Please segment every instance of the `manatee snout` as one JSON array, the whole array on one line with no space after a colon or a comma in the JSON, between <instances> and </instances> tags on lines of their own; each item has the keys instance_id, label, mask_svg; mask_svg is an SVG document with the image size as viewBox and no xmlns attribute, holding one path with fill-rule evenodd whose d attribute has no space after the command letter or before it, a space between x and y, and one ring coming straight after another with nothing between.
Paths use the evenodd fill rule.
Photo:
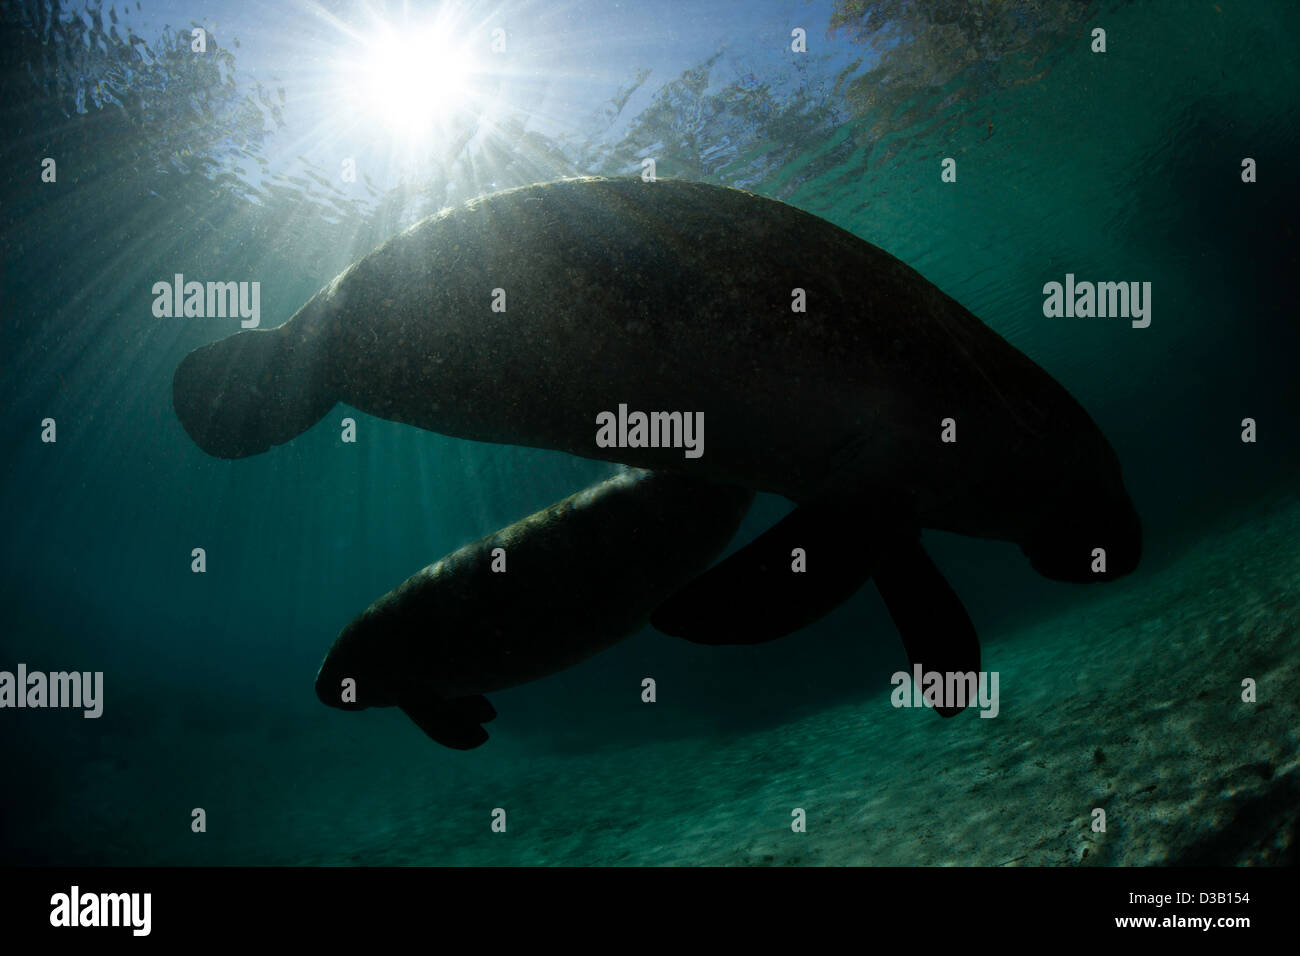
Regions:
<instances>
[{"instance_id":1,"label":"manatee snout","mask_svg":"<svg viewBox=\"0 0 1300 956\"><path fill-rule=\"evenodd\" d=\"M350 664L347 648L358 624L355 619L344 628L321 664L315 682L315 689L318 699L325 705L346 710L362 710L375 702L360 703L360 688L355 683L352 687L352 700L344 700L345 689L344 681L350 678L357 681L357 668Z\"/></svg>"},{"instance_id":2,"label":"manatee snout","mask_svg":"<svg viewBox=\"0 0 1300 956\"><path fill-rule=\"evenodd\" d=\"M342 674L338 672L329 656L320 667L315 682L315 690L318 698L324 705L344 709L356 709L356 705L344 703L343 698L344 691Z\"/></svg>"},{"instance_id":3,"label":"manatee snout","mask_svg":"<svg viewBox=\"0 0 1300 956\"><path fill-rule=\"evenodd\" d=\"M1061 581L1083 583L1114 580L1134 571L1141 560L1143 533L1140 517L1127 493L1113 498L1097 499L1079 497L1063 500L1058 511L1021 547L1035 570L1046 577Z\"/></svg>"}]
</instances>

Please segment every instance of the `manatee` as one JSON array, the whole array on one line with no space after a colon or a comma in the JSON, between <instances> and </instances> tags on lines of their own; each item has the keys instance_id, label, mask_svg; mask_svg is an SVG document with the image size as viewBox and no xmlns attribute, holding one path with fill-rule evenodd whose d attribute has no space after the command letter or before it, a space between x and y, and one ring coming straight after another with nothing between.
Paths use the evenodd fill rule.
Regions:
<instances>
[{"instance_id":1,"label":"manatee","mask_svg":"<svg viewBox=\"0 0 1300 956\"><path fill-rule=\"evenodd\" d=\"M736 189L685 181L590 178L535 185L484 196L419 222L350 266L279 328L244 331L189 353L174 373L173 403L185 431L210 455L232 459L261 453L304 432L340 402L379 417L462 438L551 449L783 495L797 506L786 520L666 601L653 617L656 627L705 644L771 640L825 614L873 576L900 628L926 627L902 637L928 670L978 669L978 641L961 605L920 547L921 528L1015 542L1041 574L1064 581L1106 581L1131 572L1141 556L1141 526L1112 447L1081 405L1051 376L918 272L858 236L790 205ZM704 424L695 458L667 414L652 437L642 428L597 441L614 413L680 413L681 421ZM792 572L792 549L805 549L806 572ZM955 423L957 442L940 440L948 419Z\"/></svg>"},{"instance_id":2,"label":"manatee","mask_svg":"<svg viewBox=\"0 0 1300 956\"><path fill-rule=\"evenodd\" d=\"M316 694L325 704L350 710L397 705L432 739L454 749L471 749L488 740L482 725L497 715L484 694L536 680L579 663L645 626L654 607L717 557L735 533L755 494L749 489L715 484L677 474L634 471L612 477L440 559L380 598L341 630L316 678ZM344 679L355 680L355 699L344 700Z\"/></svg>"}]
</instances>

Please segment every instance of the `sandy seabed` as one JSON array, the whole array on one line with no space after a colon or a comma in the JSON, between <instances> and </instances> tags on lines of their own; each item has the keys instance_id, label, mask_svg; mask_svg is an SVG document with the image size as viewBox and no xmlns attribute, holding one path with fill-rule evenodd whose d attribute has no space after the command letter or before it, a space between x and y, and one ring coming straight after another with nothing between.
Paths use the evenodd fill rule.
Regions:
<instances>
[{"instance_id":1,"label":"sandy seabed","mask_svg":"<svg viewBox=\"0 0 1300 956\"><path fill-rule=\"evenodd\" d=\"M143 747L166 758L130 772L130 784L105 760L86 766L76 787L26 830L17 862L117 864L608 865L1218 865L1295 863L1300 802L1297 737L1300 727L1300 501L1292 499L1205 537L1165 567L1095 590L1067 612L985 641L983 667L999 673L1000 713L986 720L973 708L952 719L890 705L890 689L779 726L743 734L650 741L580 753L540 752L528 741L493 732L491 761L430 749L396 711L370 720L328 712L341 736L316 727L234 730L215 725L206 737L160 725ZM156 818L179 807L205 806L211 821L206 834ZM493 833L488 823L494 806L507 809L507 832ZM794 808L806 811L806 833L790 829ZM1242 701L1245 678L1256 681L1256 702ZM1105 833L1092 830L1095 808L1105 810Z\"/></svg>"},{"instance_id":2,"label":"sandy seabed","mask_svg":"<svg viewBox=\"0 0 1300 956\"><path fill-rule=\"evenodd\" d=\"M1290 501L1233 529L1210 536L1150 578L1097 590L1094 598L1062 615L987 643L983 667L1000 672L1000 713L989 720L972 709L949 721L923 710L893 708L887 692L773 729L725 740L695 739L540 760L500 781L478 780L484 812L473 822L426 816L397 826L407 836L351 855L363 863L1043 865L1277 864L1295 862L1300 789L1297 738L1300 729L1300 502ZM510 805L506 834L488 833L486 809ZM791 832L792 809L806 810L807 832ZM1256 681L1256 703L1242 701L1244 678ZM1094 808L1106 811L1105 832L1093 832ZM339 859L331 852L295 861L321 863ZM456 804L474 801L461 791Z\"/></svg>"}]
</instances>

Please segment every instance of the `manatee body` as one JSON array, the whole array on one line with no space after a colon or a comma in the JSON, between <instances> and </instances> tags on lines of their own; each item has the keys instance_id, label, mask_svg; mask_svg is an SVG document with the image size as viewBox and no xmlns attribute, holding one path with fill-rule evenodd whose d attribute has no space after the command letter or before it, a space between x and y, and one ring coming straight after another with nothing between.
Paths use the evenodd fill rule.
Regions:
<instances>
[{"instance_id":1,"label":"manatee body","mask_svg":"<svg viewBox=\"0 0 1300 956\"><path fill-rule=\"evenodd\" d=\"M174 406L185 429L205 452L229 459L255 454L296 437L340 402L380 417L463 438L555 449L657 470L674 470L783 495L799 503L892 496L918 526L1017 542L1049 577L1092 581L1092 549L1108 549L1108 578L1130 571L1140 552L1140 524L1122 482L1117 456L1083 408L1054 379L913 269L873 245L798 208L739 190L685 181L578 179L531 186L487 196L423 220L352 265L277 329L244 331L190 353L174 374ZM704 454L692 460L679 448L597 447L597 416L624 403L631 411L703 412ZM956 421L958 442L940 442L945 418ZM799 289L807 311L791 311Z\"/></svg>"},{"instance_id":2,"label":"manatee body","mask_svg":"<svg viewBox=\"0 0 1300 956\"><path fill-rule=\"evenodd\" d=\"M322 702L346 709L399 705L433 740L462 750L477 746L488 738L480 724L496 715L483 694L531 682L576 664L641 629L657 604L707 567L729 542L753 499L753 492L668 473L629 472L608 479L447 556L384 595L343 629L326 657L315 684ZM355 700L344 700L346 678L355 681Z\"/></svg>"},{"instance_id":3,"label":"manatee body","mask_svg":"<svg viewBox=\"0 0 1300 956\"><path fill-rule=\"evenodd\" d=\"M230 459L260 453L305 431L340 401L376 416L463 438L548 448L785 495L799 506L785 521L663 602L651 620L661 630L705 643L750 643L780 636L817 619L873 577L915 662L936 670L978 670L978 639L959 601L920 547L920 528L1016 542L1043 575L1069 581L1104 581L1132 571L1141 553L1141 527L1112 448L1083 408L1054 379L913 269L868 242L804 211L744 191L692 182L582 179L531 186L483 197L420 222L350 266L278 329L245 331L190 353L175 371L172 401L185 430L208 453ZM637 439L608 448L597 442L609 412L702 414L702 455ZM807 556L806 572L791 573L796 548ZM957 442L941 441L947 419L955 423Z\"/></svg>"}]
</instances>

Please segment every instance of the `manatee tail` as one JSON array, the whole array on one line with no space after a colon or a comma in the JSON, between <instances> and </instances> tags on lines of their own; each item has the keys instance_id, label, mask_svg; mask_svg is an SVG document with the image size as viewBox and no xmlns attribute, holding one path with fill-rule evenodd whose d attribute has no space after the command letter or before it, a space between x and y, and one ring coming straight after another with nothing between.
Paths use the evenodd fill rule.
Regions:
<instances>
[{"instance_id":1,"label":"manatee tail","mask_svg":"<svg viewBox=\"0 0 1300 956\"><path fill-rule=\"evenodd\" d=\"M299 435L320 420L338 400L328 382L329 361L320 338L296 335L290 324L277 329L244 331L189 353L178 366L173 379L173 407L185 431L203 451L216 457L234 459L262 453Z\"/></svg>"},{"instance_id":2,"label":"manatee tail","mask_svg":"<svg viewBox=\"0 0 1300 956\"><path fill-rule=\"evenodd\" d=\"M676 592L655 610L650 623L663 633L708 645L758 644L785 636L824 616L852 596L866 580L873 579L898 630L911 663L938 672L979 672L981 655L978 635L961 601L920 544L919 531L903 506L885 511L875 505L863 507L852 498L838 498L801 506L764 534ZM944 718L958 714L964 707L937 707ZM801 550L805 564L795 571L793 549Z\"/></svg>"},{"instance_id":3,"label":"manatee tail","mask_svg":"<svg viewBox=\"0 0 1300 956\"><path fill-rule=\"evenodd\" d=\"M498 714L487 699L482 694L448 701L433 699L408 700L399 705L400 709L427 735L436 742L453 749L466 750L477 748L488 740L488 732L480 725L495 718Z\"/></svg>"},{"instance_id":4,"label":"manatee tail","mask_svg":"<svg viewBox=\"0 0 1300 956\"><path fill-rule=\"evenodd\" d=\"M652 626L666 634L709 645L757 644L780 638L814 622L845 602L871 577L879 562L888 561L903 532L882 522L875 527L858 524L854 502L835 497L800 506L758 538L680 589L656 609L651 619Z\"/></svg>"}]
</instances>

